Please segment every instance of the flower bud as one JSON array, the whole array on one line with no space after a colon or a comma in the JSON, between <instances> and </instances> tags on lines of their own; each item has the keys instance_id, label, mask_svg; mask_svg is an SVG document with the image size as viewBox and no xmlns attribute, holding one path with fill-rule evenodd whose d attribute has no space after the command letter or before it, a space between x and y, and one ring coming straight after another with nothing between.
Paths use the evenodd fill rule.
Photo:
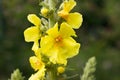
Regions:
<instances>
[{"instance_id":1,"label":"flower bud","mask_svg":"<svg viewBox=\"0 0 120 80\"><path fill-rule=\"evenodd\" d=\"M63 67L58 67L57 69L58 73L63 73L65 70L65 68Z\"/></svg>"},{"instance_id":2,"label":"flower bud","mask_svg":"<svg viewBox=\"0 0 120 80\"><path fill-rule=\"evenodd\" d=\"M43 7L41 10L41 14L46 17L48 13L49 10L47 8Z\"/></svg>"}]
</instances>

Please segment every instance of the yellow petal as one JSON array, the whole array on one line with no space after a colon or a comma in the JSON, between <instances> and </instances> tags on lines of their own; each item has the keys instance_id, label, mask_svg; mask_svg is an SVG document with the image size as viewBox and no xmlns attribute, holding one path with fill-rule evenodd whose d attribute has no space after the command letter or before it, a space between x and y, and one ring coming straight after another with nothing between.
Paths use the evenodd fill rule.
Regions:
<instances>
[{"instance_id":1,"label":"yellow petal","mask_svg":"<svg viewBox=\"0 0 120 80\"><path fill-rule=\"evenodd\" d=\"M67 63L67 59L73 57L79 53L80 44L79 43L75 43L77 42L72 38L71 37L63 39L63 46L58 48L57 57L56 56L56 61L58 64L62 64L66 65Z\"/></svg>"},{"instance_id":2,"label":"yellow petal","mask_svg":"<svg viewBox=\"0 0 120 80\"><path fill-rule=\"evenodd\" d=\"M50 54L49 58L50 56L50 61L54 64L56 64L58 60L58 48L54 47L50 50L49 54Z\"/></svg>"},{"instance_id":3,"label":"yellow petal","mask_svg":"<svg viewBox=\"0 0 120 80\"><path fill-rule=\"evenodd\" d=\"M67 23L72 26L72 28L78 29L81 25L83 21L82 15L76 12L74 13L70 13L68 17L69 18L66 18Z\"/></svg>"},{"instance_id":4,"label":"yellow petal","mask_svg":"<svg viewBox=\"0 0 120 80\"><path fill-rule=\"evenodd\" d=\"M30 78L27 80L44 80L45 72L45 68L43 66L43 68L34 74L32 74Z\"/></svg>"},{"instance_id":5,"label":"yellow petal","mask_svg":"<svg viewBox=\"0 0 120 80\"><path fill-rule=\"evenodd\" d=\"M34 41L34 43L32 47L32 49L36 54L39 48L39 44L38 40L36 41Z\"/></svg>"},{"instance_id":6,"label":"yellow petal","mask_svg":"<svg viewBox=\"0 0 120 80\"><path fill-rule=\"evenodd\" d=\"M58 55L57 58L57 63L60 64L64 64L66 67L67 63L67 59L65 58L60 55ZM60 54L60 53L59 52L59 54ZM65 55L65 54L64 53L64 55Z\"/></svg>"},{"instance_id":7,"label":"yellow petal","mask_svg":"<svg viewBox=\"0 0 120 80\"><path fill-rule=\"evenodd\" d=\"M39 48L36 50L35 51L36 58L37 56L40 60L41 58L41 48Z\"/></svg>"},{"instance_id":8,"label":"yellow petal","mask_svg":"<svg viewBox=\"0 0 120 80\"><path fill-rule=\"evenodd\" d=\"M58 63L57 62L57 60L58 50L59 50L58 45L57 47L54 41L54 38L53 38L49 36L44 36L46 37L42 37L41 40L41 49L42 53L48 57L49 57L49 60L54 64Z\"/></svg>"},{"instance_id":9,"label":"yellow petal","mask_svg":"<svg viewBox=\"0 0 120 80\"><path fill-rule=\"evenodd\" d=\"M31 28L27 28L24 32L25 41L28 42L32 42L37 40L41 38L39 37L42 35L39 34L40 32L38 28L39 27L29 27Z\"/></svg>"},{"instance_id":10,"label":"yellow petal","mask_svg":"<svg viewBox=\"0 0 120 80\"><path fill-rule=\"evenodd\" d=\"M29 14L27 17L29 21L35 25L36 26L40 26L41 22L40 18L38 17L34 14Z\"/></svg>"},{"instance_id":11,"label":"yellow petal","mask_svg":"<svg viewBox=\"0 0 120 80\"><path fill-rule=\"evenodd\" d=\"M60 27L60 31L59 31L62 36L62 37L66 38L64 37L76 36L75 31L69 26L71 25L66 24L68 23L63 22Z\"/></svg>"},{"instance_id":12,"label":"yellow petal","mask_svg":"<svg viewBox=\"0 0 120 80\"><path fill-rule=\"evenodd\" d=\"M64 53L62 55L66 55L66 54L65 50L66 52L65 48L60 49L62 48L60 46L54 47L56 46L52 47L49 51L49 58L52 63L54 64L58 63L56 64L62 64L66 65L67 63L66 57L65 59L63 56L61 56L61 52L62 53Z\"/></svg>"},{"instance_id":13,"label":"yellow petal","mask_svg":"<svg viewBox=\"0 0 120 80\"><path fill-rule=\"evenodd\" d=\"M65 51L63 52L61 52L60 57L65 59L70 58L78 54L79 52L80 45L81 44L77 43L76 42L73 38L69 37L70 38L65 38L63 41L64 44L63 49L65 49Z\"/></svg>"},{"instance_id":14,"label":"yellow petal","mask_svg":"<svg viewBox=\"0 0 120 80\"><path fill-rule=\"evenodd\" d=\"M47 56L50 56L50 54L51 56L50 51L53 50L54 43L54 39L53 38L49 36L44 36L46 37L42 37L41 40L40 44L42 53Z\"/></svg>"},{"instance_id":15,"label":"yellow petal","mask_svg":"<svg viewBox=\"0 0 120 80\"><path fill-rule=\"evenodd\" d=\"M47 32L49 36L56 37L58 34L58 23L57 23L53 26L55 27L50 28Z\"/></svg>"},{"instance_id":16,"label":"yellow petal","mask_svg":"<svg viewBox=\"0 0 120 80\"><path fill-rule=\"evenodd\" d=\"M68 12L69 12L73 9L76 4L77 3L73 0L68 0L70 1L64 1L63 8L63 10L67 11Z\"/></svg>"}]
</instances>

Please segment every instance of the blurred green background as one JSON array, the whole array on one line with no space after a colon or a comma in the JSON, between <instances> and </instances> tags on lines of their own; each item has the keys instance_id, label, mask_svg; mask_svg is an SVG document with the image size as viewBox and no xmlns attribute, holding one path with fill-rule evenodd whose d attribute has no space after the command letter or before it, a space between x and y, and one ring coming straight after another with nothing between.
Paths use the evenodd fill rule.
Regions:
<instances>
[{"instance_id":1,"label":"blurred green background","mask_svg":"<svg viewBox=\"0 0 120 80\"><path fill-rule=\"evenodd\" d=\"M96 80L120 80L120 59L119 61L120 55L120 5L120 0L75 0L77 1L77 5L74 9L73 11L79 11L83 16L84 21L80 29L76 30L78 37L79 38L76 38L77 42L81 43L81 47L79 55L69 60L68 65L69 63L68 68L71 68L75 70L66 71L67 75L70 76L76 74L82 75L85 64L90 57L95 56L96 56L97 62L97 71L95 72ZM11 77L10 76L14 69L19 68L25 77L26 75L26 80L32 74L30 73L34 73L33 69L30 66L29 61L29 57L35 54L31 51L31 47L33 43L28 43L24 41L23 32L25 29L31 25L26 18L29 13L34 13L38 15L40 10L39 1L37 0L0 0L0 80L6 80ZM73 79L70 80L79 80L79 76L78 76Z\"/></svg>"}]
</instances>

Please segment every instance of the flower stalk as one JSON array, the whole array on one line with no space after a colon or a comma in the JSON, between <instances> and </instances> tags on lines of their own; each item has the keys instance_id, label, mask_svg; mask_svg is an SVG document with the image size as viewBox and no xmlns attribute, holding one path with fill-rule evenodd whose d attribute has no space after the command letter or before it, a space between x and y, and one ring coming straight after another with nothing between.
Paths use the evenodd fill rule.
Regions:
<instances>
[{"instance_id":1,"label":"flower stalk","mask_svg":"<svg viewBox=\"0 0 120 80\"><path fill-rule=\"evenodd\" d=\"M56 22L56 18L55 15L56 17L55 10L57 0L48 0L48 2L50 13L48 21L49 21L49 28L53 27Z\"/></svg>"},{"instance_id":2,"label":"flower stalk","mask_svg":"<svg viewBox=\"0 0 120 80\"><path fill-rule=\"evenodd\" d=\"M49 71L47 72L47 76L46 80L57 80L56 77L55 72L53 71Z\"/></svg>"},{"instance_id":3,"label":"flower stalk","mask_svg":"<svg viewBox=\"0 0 120 80\"><path fill-rule=\"evenodd\" d=\"M62 2L59 7L56 7L57 3L58 5L58 0L40 0L40 5L42 5L42 7L40 12L41 20L38 15L33 14L29 14L27 17L28 21L32 23L33 25L25 30L24 33L25 41L28 42L34 42L32 48L32 49L34 52L34 56L30 56L29 60L31 67L37 72L30 76L28 80L63 80L73 78L77 76L77 74L69 77L63 74L65 71L67 64L68 57L69 58L71 58L75 56L79 53L79 49L81 45L75 41L73 37L77 37L77 36L74 29L79 29L83 21L82 15L80 13L76 12L71 12L71 11L76 5L76 1L74 0L62 0ZM96 65L96 61L95 57L93 57L89 59L84 69L84 73L81 78L81 80L95 80L94 75L92 75L95 71L96 70L95 65ZM11 78L10 80L24 80L24 78L18 69L12 73Z\"/></svg>"},{"instance_id":4,"label":"flower stalk","mask_svg":"<svg viewBox=\"0 0 120 80\"><path fill-rule=\"evenodd\" d=\"M75 56L79 53L80 43L78 43L74 40L73 36L77 37L74 29L78 29L80 26L82 22L82 16L81 14L77 12L71 13L70 12L74 7L76 4L77 3L73 0L63 0L63 1L60 5L60 7L56 7L58 0L42 0L44 1L40 2L40 5L42 5L41 12L40 14L42 18L40 19L37 15L33 14L29 14L27 18L28 18L29 22L30 22L35 25L33 26L32 26L24 31L24 35L26 43L27 42L34 42L32 49L33 50L35 55L30 57L29 61L30 61L31 66L36 72L36 73L31 75L29 79L30 80L58 80L59 76L64 73L68 58L71 58Z\"/></svg>"}]
</instances>

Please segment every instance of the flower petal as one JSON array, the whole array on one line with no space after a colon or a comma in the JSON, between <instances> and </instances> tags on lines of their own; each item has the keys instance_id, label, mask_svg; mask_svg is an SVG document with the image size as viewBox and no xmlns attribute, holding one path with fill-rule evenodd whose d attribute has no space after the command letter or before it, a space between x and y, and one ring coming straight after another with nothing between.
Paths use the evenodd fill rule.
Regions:
<instances>
[{"instance_id":1,"label":"flower petal","mask_svg":"<svg viewBox=\"0 0 120 80\"><path fill-rule=\"evenodd\" d=\"M54 47L50 50L49 54L52 54L48 57L50 57L50 61L54 64L56 64L58 60L58 48Z\"/></svg>"},{"instance_id":2,"label":"flower petal","mask_svg":"<svg viewBox=\"0 0 120 80\"><path fill-rule=\"evenodd\" d=\"M53 26L55 27L50 28L47 32L49 36L56 37L58 34L58 23L57 23Z\"/></svg>"},{"instance_id":3,"label":"flower petal","mask_svg":"<svg viewBox=\"0 0 120 80\"><path fill-rule=\"evenodd\" d=\"M70 38L65 38L63 41L64 45L62 49L63 49L66 50L62 53L61 51L61 53L60 57L65 59L70 58L78 54L79 52L80 45L81 44L77 43L76 42L73 38L69 37ZM64 50L60 50L62 51L63 51Z\"/></svg>"},{"instance_id":4,"label":"flower petal","mask_svg":"<svg viewBox=\"0 0 120 80\"><path fill-rule=\"evenodd\" d=\"M29 21L35 25L36 26L40 26L41 22L40 18L38 17L34 14L29 14L27 17Z\"/></svg>"},{"instance_id":5,"label":"flower petal","mask_svg":"<svg viewBox=\"0 0 120 80\"><path fill-rule=\"evenodd\" d=\"M76 36L75 31L69 26L71 25L66 24L68 23L63 22L60 27L60 31L59 31L61 35L65 38L65 37Z\"/></svg>"},{"instance_id":6,"label":"flower petal","mask_svg":"<svg viewBox=\"0 0 120 80\"><path fill-rule=\"evenodd\" d=\"M32 58L31 56L29 60L31 65L33 69L38 70L42 69L44 67L44 63L40 60L42 59L35 56L32 56Z\"/></svg>"},{"instance_id":7,"label":"flower petal","mask_svg":"<svg viewBox=\"0 0 120 80\"><path fill-rule=\"evenodd\" d=\"M24 33L25 41L28 42L32 42L37 40L40 39L41 34L40 36L39 32L40 34L40 29L39 31L38 27L30 27L28 28L24 31Z\"/></svg>"},{"instance_id":8,"label":"flower petal","mask_svg":"<svg viewBox=\"0 0 120 80\"><path fill-rule=\"evenodd\" d=\"M36 41L34 41L34 43L32 47L32 50L36 53L37 52L39 48L39 44L38 40Z\"/></svg>"},{"instance_id":9,"label":"flower petal","mask_svg":"<svg viewBox=\"0 0 120 80\"><path fill-rule=\"evenodd\" d=\"M69 12L73 9L76 4L77 3L73 0L68 0L70 1L64 1L63 8L63 10L67 11L68 12Z\"/></svg>"},{"instance_id":10,"label":"flower petal","mask_svg":"<svg viewBox=\"0 0 120 80\"><path fill-rule=\"evenodd\" d=\"M51 56L50 51L53 50L54 43L54 39L53 38L49 36L44 36L46 37L42 37L41 40L40 44L42 53L47 56Z\"/></svg>"},{"instance_id":11,"label":"flower petal","mask_svg":"<svg viewBox=\"0 0 120 80\"><path fill-rule=\"evenodd\" d=\"M41 48L37 48L39 49L35 50L35 53L36 57L37 57L41 59Z\"/></svg>"},{"instance_id":12,"label":"flower petal","mask_svg":"<svg viewBox=\"0 0 120 80\"><path fill-rule=\"evenodd\" d=\"M43 80L45 75L45 68L43 66L43 68L34 74L32 74L30 78L27 80Z\"/></svg>"},{"instance_id":13,"label":"flower petal","mask_svg":"<svg viewBox=\"0 0 120 80\"><path fill-rule=\"evenodd\" d=\"M58 64L62 64L67 65L67 60L63 57L60 55L58 55L57 58L57 62ZM65 55L65 54L64 53L64 55Z\"/></svg>"},{"instance_id":14,"label":"flower petal","mask_svg":"<svg viewBox=\"0 0 120 80\"><path fill-rule=\"evenodd\" d=\"M70 13L66 19L67 23L72 26L72 28L78 29L81 25L83 21L82 15L80 13L74 12L76 13Z\"/></svg>"}]
</instances>

